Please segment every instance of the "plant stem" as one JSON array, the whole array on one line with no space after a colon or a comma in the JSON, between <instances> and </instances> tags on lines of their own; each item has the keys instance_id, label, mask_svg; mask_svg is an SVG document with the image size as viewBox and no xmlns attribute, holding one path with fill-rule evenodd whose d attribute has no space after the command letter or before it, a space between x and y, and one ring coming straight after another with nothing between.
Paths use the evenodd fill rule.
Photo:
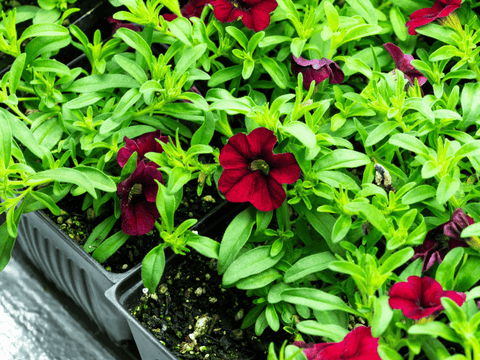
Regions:
<instances>
[{"instance_id":1,"label":"plant stem","mask_svg":"<svg viewBox=\"0 0 480 360\"><path fill-rule=\"evenodd\" d=\"M40 100L40 98L38 97L34 97L28 98L29 97L25 98L17 98L18 101L29 101L36 100Z\"/></svg>"},{"instance_id":2,"label":"plant stem","mask_svg":"<svg viewBox=\"0 0 480 360\"><path fill-rule=\"evenodd\" d=\"M9 104L7 104L18 116L30 125L32 124L32 121L25 116L18 108L17 106L13 106Z\"/></svg>"}]
</instances>

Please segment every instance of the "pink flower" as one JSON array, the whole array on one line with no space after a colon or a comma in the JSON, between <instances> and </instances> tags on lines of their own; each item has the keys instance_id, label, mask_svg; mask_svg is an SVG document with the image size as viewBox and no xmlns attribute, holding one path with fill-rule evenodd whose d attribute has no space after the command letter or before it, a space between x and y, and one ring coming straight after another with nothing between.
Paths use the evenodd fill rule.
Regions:
<instances>
[{"instance_id":1,"label":"pink flower","mask_svg":"<svg viewBox=\"0 0 480 360\"><path fill-rule=\"evenodd\" d=\"M212 0L190 0L182 7L181 12L182 16L186 18L195 17L200 17L204 7ZM177 19L177 15L173 14L164 14L163 17L166 21L173 21L176 17Z\"/></svg>"},{"instance_id":2,"label":"pink flower","mask_svg":"<svg viewBox=\"0 0 480 360\"><path fill-rule=\"evenodd\" d=\"M410 85L415 85L415 79L416 77L421 87L428 79L419 71L413 67L410 63L414 59L412 55L404 54L402 50L397 46L391 43L387 43L383 46L389 53L394 61L395 65L395 68L403 72L404 76L408 80Z\"/></svg>"},{"instance_id":3,"label":"pink flower","mask_svg":"<svg viewBox=\"0 0 480 360\"><path fill-rule=\"evenodd\" d=\"M452 215L451 220L438 226L427 233L424 243L414 249L415 253L411 260L415 260L419 258L424 258L422 272L428 271L436 262L441 263L448 252L452 249L458 247L470 247L466 239L460 238L460 234L463 229L469 225L473 224L474 220L469 216L463 213L463 209L459 208L454 211Z\"/></svg>"},{"instance_id":4,"label":"pink flower","mask_svg":"<svg viewBox=\"0 0 480 360\"><path fill-rule=\"evenodd\" d=\"M270 13L277 8L277 0L214 0L209 3L214 7L214 15L216 19L223 23L228 22L232 22L240 18L241 18L246 27L255 31L256 32L263 30L268 27L270 20Z\"/></svg>"},{"instance_id":5,"label":"pink flower","mask_svg":"<svg viewBox=\"0 0 480 360\"><path fill-rule=\"evenodd\" d=\"M153 162L149 162L148 158L145 158L145 154L149 152L155 152L159 153L163 152L162 146L155 140L158 139L166 144L169 140L167 136L162 136L160 130L156 130L156 131L144 134L140 136L133 140L126 137L124 138L125 146L120 149L117 154L117 161L122 168L124 167L131 155L135 152L137 152L137 165L141 160L148 166L157 166Z\"/></svg>"},{"instance_id":6,"label":"pink flower","mask_svg":"<svg viewBox=\"0 0 480 360\"><path fill-rule=\"evenodd\" d=\"M343 341L336 343L306 344L302 341L296 342L292 344L304 349L303 353L304 353L308 360L382 360L378 354L378 346L379 338L373 338L371 334L371 327L367 327L361 326L356 328L346 335Z\"/></svg>"},{"instance_id":7,"label":"pink flower","mask_svg":"<svg viewBox=\"0 0 480 360\"><path fill-rule=\"evenodd\" d=\"M224 169L218 183L218 188L230 202L249 202L260 211L269 211L279 208L286 198L286 194L281 184L291 184L298 180L301 171L293 153L273 154L273 148L277 140L273 132L265 128L257 128L248 135L241 133L232 136L221 151L219 159Z\"/></svg>"},{"instance_id":8,"label":"pink flower","mask_svg":"<svg viewBox=\"0 0 480 360\"><path fill-rule=\"evenodd\" d=\"M112 35L116 33L116 31L120 28L127 28L138 32L142 30L137 26L130 23L125 23L121 21L117 20L116 20L112 17L110 17L106 20L111 24L113 24Z\"/></svg>"},{"instance_id":9,"label":"pink flower","mask_svg":"<svg viewBox=\"0 0 480 360\"><path fill-rule=\"evenodd\" d=\"M303 76L303 82L304 88L308 90L312 81L315 80L315 84L317 85L328 78L330 84L340 84L344 79L344 73L336 63L331 60L324 58L320 59L308 60L301 57L296 57L292 54L291 61L291 70L296 78L300 72Z\"/></svg>"},{"instance_id":10,"label":"pink flower","mask_svg":"<svg viewBox=\"0 0 480 360\"><path fill-rule=\"evenodd\" d=\"M455 10L461 7L461 0L437 0L431 8L426 8L418 10L414 12L410 15L410 20L406 22L406 27L409 27L408 31L410 35L417 35L416 28L427 24L432 22L437 19L441 18L446 17L450 14Z\"/></svg>"},{"instance_id":11,"label":"pink flower","mask_svg":"<svg viewBox=\"0 0 480 360\"><path fill-rule=\"evenodd\" d=\"M393 285L389 293L389 304L392 309L401 309L405 317L415 320L425 319L426 320L432 320L444 309L440 300L443 297L447 297L453 300L457 305L461 306L466 301L466 294L453 291L444 291L439 283L435 280L429 277L421 278L417 276L409 276L406 282L400 282Z\"/></svg>"},{"instance_id":12,"label":"pink flower","mask_svg":"<svg viewBox=\"0 0 480 360\"><path fill-rule=\"evenodd\" d=\"M158 190L158 186L156 180L163 184L163 178L161 172L154 167L145 165L145 162L139 162L135 170L129 178L124 181L119 183L117 187L117 195L121 201L121 210L122 230L127 234L137 236L145 234L153 230L155 222L160 216L156 206L156 198Z\"/></svg>"}]
</instances>

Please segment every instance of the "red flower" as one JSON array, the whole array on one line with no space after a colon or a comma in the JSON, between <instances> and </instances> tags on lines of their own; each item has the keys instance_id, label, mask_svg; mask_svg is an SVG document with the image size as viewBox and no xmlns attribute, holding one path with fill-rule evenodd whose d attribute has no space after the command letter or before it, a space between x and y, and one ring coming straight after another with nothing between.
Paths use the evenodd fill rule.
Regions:
<instances>
[{"instance_id":1,"label":"red flower","mask_svg":"<svg viewBox=\"0 0 480 360\"><path fill-rule=\"evenodd\" d=\"M461 0L437 0L431 8L426 8L418 10L414 12L410 15L410 20L406 22L406 26L409 27L408 31L410 35L416 35L417 33L415 29L418 27L425 25L432 22L437 19L442 18L447 16L455 10L461 7Z\"/></svg>"},{"instance_id":2,"label":"red flower","mask_svg":"<svg viewBox=\"0 0 480 360\"><path fill-rule=\"evenodd\" d=\"M329 78L329 83L336 84L343 82L344 78L344 73L336 63L331 60L324 58L320 59L308 60L301 57L296 58L293 54L291 60L291 70L296 78L300 72L303 76L303 82L304 88L308 90L312 81L315 80L315 84L317 85L321 82Z\"/></svg>"},{"instance_id":3,"label":"red flower","mask_svg":"<svg viewBox=\"0 0 480 360\"><path fill-rule=\"evenodd\" d=\"M413 67L410 63L414 59L412 55L404 54L402 50L397 46L391 43L387 43L383 46L389 53L394 61L395 65L395 68L403 72L405 76L408 80L411 85L415 85L415 79L416 77L421 87L428 79L419 71Z\"/></svg>"},{"instance_id":4,"label":"red flower","mask_svg":"<svg viewBox=\"0 0 480 360\"><path fill-rule=\"evenodd\" d=\"M160 130L156 130L156 131L144 134L140 136L133 140L126 137L124 138L125 146L120 149L117 154L117 161L122 168L123 168L133 153L137 151L137 164L142 161L149 166L157 166L153 162L149 162L148 158L145 158L145 154L149 152L155 152L159 153L163 152L162 146L155 140L158 139L165 143L169 141L168 136L162 136Z\"/></svg>"},{"instance_id":5,"label":"red flower","mask_svg":"<svg viewBox=\"0 0 480 360\"><path fill-rule=\"evenodd\" d=\"M216 19L223 23L228 22L232 22L240 18L241 18L246 27L255 31L256 32L263 30L268 27L270 20L270 13L277 8L277 0L214 0L209 3L214 7L214 15Z\"/></svg>"},{"instance_id":6,"label":"red flower","mask_svg":"<svg viewBox=\"0 0 480 360\"><path fill-rule=\"evenodd\" d=\"M106 20L111 24L113 24L112 35L116 33L116 31L120 28L127 28L138 32L142 30L137 26L129 23L125 23L121 21L117 20L116 20L112 17L110 17Z\"/></svg>"},{"instance_id":7,"label":"red flower","mask_svg":"<svg viewBox=\"0 0 480 360\"><path fill-rule=\"evenodd\" d=\"M373 338L371 334L371 327L367 327L361 326L356 328L346 335L343 341L336 343L306 344L300 341L292 343L294 345L304 349L303 353L304 353L308 360L382 360L378 354L378 346L379 338Z\"/></svg>"},{"instance_id":8,"label":"red flower","mask_svg":"<svg viewBox=\"0 0 480 360\"><path fill-rule=\"evenodd\" d=\"M161 172L154 167L145 165L145 162L138 162L136 169L130 177L117 185L117 195L121 201L121 210L122 230L127 234L135 236L143 235L153 230L155 222L160 216L156 206L156 198L158 190L158 186L155 180L163 183L163 178Z\"/></svg>"},{"instance_id":9,"label":"red flower","mask_svg":"<svg viewBox=\"0 0 480 360\"><path fill-rule=\"evenodd\" d=\"M182 16L186 18L195 17L200 17L204 7L212 0L190 0L182 7L181 12ZM172 21L177 18L177 15L173 14L164 14L163 17L166 21Z\"/></svg>"},{"instance_id":10,"label":"red flower","mask_svg":"<svg viewBox=\"0 0 480 360\"><path fill-rule=\"evenodd\" d=\"M463 229L469 225L473 224L474 220L469 216L463 213L463 209L459 208L453 212L451 220L438 226L427 233L424 243L414 249L415 253L412 259L423 258L424 260L422 270L424 272L430 269L436 262L441 263L448 252L452 249L458 247L469 247L469 245L465 239L460 238L460 234Z\"/></svg>"},{"instance_id":11,"label":"red flower","mask_svg":"<svg viewBox=\"0 0 480 360\"><path fill-rule=\"evenodd\" d=\"M447 297L453 300L460 306L466 301L466 294L453 291L444 291L439 283L435 280L429 277L421 278L417 276L409 276L406 282L400 282L393 285L389 293L389 304L392 309L401 309L405 317L415 320L424 319L422 318L433 319L440 312L444 309L440 300L443 297Z\"/></svg>"},{"instance_id":12,"label":"red flower","mask_svg":"<svg viewBox=\"0 0 480 360\"><path fill-rule=\"evenodd\" d=\"M224 169L218 183L218 188L230 202L249 202L260 211L269 211L279 208L286 198L286 194L281 184L286 183L290 184L298 180L301 171L293 153L273 154L273 148L277 140L273 132L265 128L257 128L248 135L241 133L232 136L221 151L219 159Z\"/></svg>"}]
</instances>

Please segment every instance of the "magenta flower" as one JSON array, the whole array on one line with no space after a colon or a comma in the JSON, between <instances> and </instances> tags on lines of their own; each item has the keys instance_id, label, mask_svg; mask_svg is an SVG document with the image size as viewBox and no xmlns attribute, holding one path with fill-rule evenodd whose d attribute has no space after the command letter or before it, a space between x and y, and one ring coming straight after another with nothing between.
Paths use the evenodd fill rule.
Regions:
<instances>
[{"instance_id":1,"label":"magenta flower","mask_svg":"<svg viewBox=\"0 0 480 360\"><path fill-rule=\"evenodd\" d=\"M204 7L212 0L190 0L182 7L181 12L182 16L186 18L195 17L200 17ZM162 15L165 20L170 21L171 21L177 18L177 15L173 14L166 14Z\"/></svg>"},{"instance_id":2,"label":"magenta flower","mask_svg":"<svg viewBox=\"0 0 480 360\"><path fill-rule=\"evenodd\" d=\"M462 306L466 299L466 295L464 293L452 291L444 291L441 286L436 280L429 277L421 278L417 276L409 276L406 282L400 282L393 285L389 293L389 304L392 309L401 309L405 317L415 320L425 319L421 322L431 321L444 309L440 300L443 297L447 297L453 300L458 306Z\"/></svg>"},{"instance_id":3,"label":"magenta flower","mask_svg":"<svg viewBox=\"0 0 480 360\"><path fill-rule=\"evenodd\" d=\"M148 166L143 162L139 162L135 170L129 178L117 185L117 195L121 201L121 210L122 230L127 234L137 236L145 234L153 230L155 222L160 216L156 206L156 198L158 190L158 186L156 180L163 184L163 178L161 172L154 167Z\"/></svg>"},{"instance_id":4,"label":"magenta flower","mask_svg":"<svg viewBox=\"0 0 480 360\"><path fill-rule=\"evenodd\" d=\"M461 7L461 0L437 0L431 8L426 8L418 10L414 12L410 15L410 20L406 22L406 27L409 27L408 31L410 35L417 35L416 28L427 24L432 22L437 19L446 17L452 13L452 12Z\"/></svg>"},{"instance_id":5,"label":"magenta flower","mask_svg":"<svg viewBox=\"0 0 480 360\"><path fill-rule=\"evenodd\" d=\"M138 32L142 30L137 26L130 23L125 23L121 21L117 20L112 17L110 17L106 20L111 24L113 24L112 35L114 35L118 29L123 28L127 28Z\"/></svg>"},{"instance_id":6,"label":"magenta flower","mask_svg":"<svg viewBox=\"0 0 480 360\"><path fill-rule=\"evenodd\" d=\"M459 208L454 211L452 215L451 220L438 226L427 233L424 243L414 249L415 253L412 259L423 258L424 260L422 270L424 272L430 269L436 262L441 263L448 252L452 249L458 247L469 247L468 243L471 239L464 239L460 238L461 231L469 225L473 224L474 220L469 216L463 213L463 209Z\"/></svg>"},{"instance_id":7,"label":"magenta flower","mask_svg":"<svg viewBox=\"0 0 480 360\"><path fill-rule=\"evenodd\" d=\"M277 140L273 132L265 128L257 128L248 135L241 133L232 136L220 152L219 160L224 169L218 183L218 188L230 202L249 202L260 211L270 211L279 208L286 198L286 193L281 184L291 184L298 180L301 171L293 153L273 154L273 148Z\"/></svg>"},{"instance_id":8,"label":"magenta flower","mask_svg":"<svg viewBox=\"0 0 480 360\"><path fill-rule=\"evenodd\" d=\"M241 18L246 27L257 32L266 29L270 22L270 13L277 8L277 0L214 0L210 2L214 9L214 15L216 19L223 23L228 22L232 22L240 18Z\"/></svg>"},{"instance_id":9,"label":"magenta flower","mask_svg":"<svg viewBox=\"0 0 480 360\"><path fill-rule=\"evenodd\" d=\"M395 64L395 68L403 72L404 76L408 80L410 85L415 85L415 77L418 81L421 87L428 79L419 71L413 67L410 63L414 59L412 55L404 54L402 50L397 46L391 43L387 43L383 46L389 53L394 61Z\"/></svg>"},{"instance_id":10,"label":"magenta flower","mask_svg":"<svg viewBox=\"0 0 480 360\"><path fill-rule=\"evenodd\" d=\"M371 327L367 327L361 326L356 328L346 335L343 341L336 343L306 344L300 341L295 342L292 344L304 349L303 352L308 360L382 360L378 354L378 346L379 338L373 338L371 334Z\"/></svg>"},{"instance_id":11,"label":"magenta flower","mask_svg":"<svg viewBox=\"0 0 480 360\"><path fill-rule=\"evenodd\" d=\"M125 146L120 149L117 154L117 161L122 168L123 168L133 153L137 151L137 165L141 160L148 166L157 166L155 163L151 162L146 158L145 159L145 154L149 152L155 152L159 153L163 152L162 145L155 140L158 139L166 144L170 139L166 136L162 136L160 130L156 130L156 131L144 134L140 136L133 140L126 137L124 138Z\"/></svg>"},{"instance_id":12,"label":"magenta flower","mask_svg":"<svg viewBox=\"0 0 480 360\"><path fill-rule=\"evenodd\" d=\"M303 82L304 88L308 90L312 81L315 80L315 84L317 85L328 78L330 84L340 84L344 79L344 73L336 63L331 60L324 58L320 59L308 60L301 57L296 57L292 54L291 61L291 70L296 78L300 72L303 76Z\"/></svg>"}]
</instances>

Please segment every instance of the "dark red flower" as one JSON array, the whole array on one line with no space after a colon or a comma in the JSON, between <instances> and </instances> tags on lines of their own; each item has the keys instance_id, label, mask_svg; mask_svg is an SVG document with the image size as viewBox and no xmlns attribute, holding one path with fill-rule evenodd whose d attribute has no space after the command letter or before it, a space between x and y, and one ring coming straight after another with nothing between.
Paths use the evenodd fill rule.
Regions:
<instances>
[{"instance_id":1,"label":"dark red flower","mask_svg":"<svg viewBox=\"0 0 480 360\"><path fill-rule=\"evenodd\" d=\"M110 17L106 20L111 24L113 24L112 33L112 35L116 33L116 31L120 28L127 28L138 32L142 30L137 26L130 23L125 23L121 21L117 20L116 20L112 17Z\"/></svg>"},{"instance_id":2,"label":"dark red flower","mask_svg":"<svg viewBox=\"0 0 480 360\"><path fill-rule=\"evenodd\" d=\"M124 181L119 183L117 187L117 195L121 201L121 210L122 230L127 234L137 236L145 234L153 230L155 222L160 216L156 206L156 198L158 190L158 186L156 180L163 184L163 178L161 172L154 167L148 166L143 162L139 162L135 170L130 177Z\"/></svg>"},{"instance_id":3,"label":"dark red flower","mask_svg":"<svg viewBox=\"0 0 480 360\"><path fill-rule=\"evenodd\" d=\"M401 309L405 317L415 320L428 318L424 320L431 320L444 309L440 300L443 297L447 297L453 300L458 306L462 306L466 299L466 295L464 293L452 291L444 291L439 283L435 279L428 277L421 278L417 276L409 276L406 282L400 282L393 285L389 293L389 304L392 309Z\"/></svg>"},{"instance_id":4,"label":"dark red flower","mask_svg":"<svg viewBox=\"0 0 480 360\"><path fill-rule=\"evenodd\" d=\"M195 17L200 17L202 13L203 9L211 0L190 0L182 7L181 12L182 16L186 18ZM163 15L162 15L165 20L170 21L174 20L178 16L174 14L165 14Z\"/></svg>"},{"instance_id":5,"label":"dark red flower","mask_svg":"<svg viewBox=\"0 0 480 360\"><path fill-rule=\"evenodd\" d=\"M306 344L300 341L292 343L294 345L304 349L303 352L308 360L382 360L378 354L378 346L379 338L373 338L371 334L371 327L367 327L361 326L356 328L346 335L343 341L336 343Z\"/></svg>"},{"instance_id":6,"label":"dark red flower","mask_svg":"<svg viewBox=\"0 0 480 360\"><path fill-rule=\"evenodd\" d=\"M421 87L428 79L419 71L413 67L410 63L414 59L412 55L404 54L402 50L397 46L391 43L387 43L383 46L389 53L394 61L396 69L402 71L405 77L409 81L410 85L415 85L415 79L416 77Z\"/></svg>"},{"instance_id":7,"label":"dark red flower","mask_svg":"<svg viewBox=\"0 0 480 360\"><path fill-rule=\"evenodd\" d=\"M315 80L315 84L317 85L328 78L330 84L340 84L344 79L344 73L336 63L331 60L324 58L320 59L308 60L301 57L296 57L292 54L291 63L291 70L296 78L300 72L303 76L303 82L304 88L308 90L312 81Z\"/></svg>"},{"instance_id":8,"label":"dark red flower","mask_svg":"<svg viewBox=\"0 0 480 360\"><path fill-rule=\"evenodd\" d=\"M415 260L419 258L424 258L422 270L424 272L430 269L436 262L441 263L448 252L452 249L458 247L470 247L466 239L460 238L460 234L463 229L469 225L473 224L474 220L469 216L463 213L463 209L459 208L454 211L450 220L429 231L427 234L423 244L414 249L415 253L411 260Z\"/></svg>"},{"instance_id":9,"label":"dark red flower","mask_svg":"<svg viewBox=\"0 0 480 360\"><path fill-rule=\"evenodd\" d=\"M286 198L286 194L281 184L291 184L298 180L301 171L293 153L273 154L273 148L277 140L273 132L265 128L257 128L248 135L241 133L232 136L221 151L219 159L224 169L218 183L218 188L230 202L249 202L260 211L269 211L279 208Z\"/></svg>"},{"instance_id":10,"label":"dark red flower","mask_svg":"<svg viewBox=\"0 0 480 360\"><path fill-rule=\"evenodd\" d=\"M214 7L214 15L216 19L223 23L228 22L232 22L240 18L241 18L246 27L255 31L256 32L263 30L268 27L270 20L270 13L277 8L277 0L214 0L209 3Z\"/></svg>"},{"instance_id":11,"label":"dark red flower","mask_svg":"<svg viewBox=\"0 0 480 360\"><path fill-rule=\"evenodd\" d=\"M427 24L432 22L437 19L441 18L446 17L461 6L461 0L437 0L431 8L426 8L418 10L414 12L410 15L410 19L406 23L406 27L409 27L408 31L410 35L416 35L417 33L415 29L419 27Z\"/></svg>"},{"instance_id":12,"label":"dark red flower","mask_svg":"<svg viewBox=\"0 0 480 360\"><path fill-rule=\"evenodd\" d=\"M156 130L156 131L144 134L140 136L133 140L126 137L124 138L125 146L120 149L117 154L117 161L122 168L123 168L133 153L137 151L137 165L141 160L145 163L150 166L157 166L153 162L149 162L148 158L145 158L145 154L149 152L155 152L159 153L163 152L162 146L155 140L158 139L165 143L169 141L168 136L162 136L160 130Z\"/></svg>"}]
</instances>

